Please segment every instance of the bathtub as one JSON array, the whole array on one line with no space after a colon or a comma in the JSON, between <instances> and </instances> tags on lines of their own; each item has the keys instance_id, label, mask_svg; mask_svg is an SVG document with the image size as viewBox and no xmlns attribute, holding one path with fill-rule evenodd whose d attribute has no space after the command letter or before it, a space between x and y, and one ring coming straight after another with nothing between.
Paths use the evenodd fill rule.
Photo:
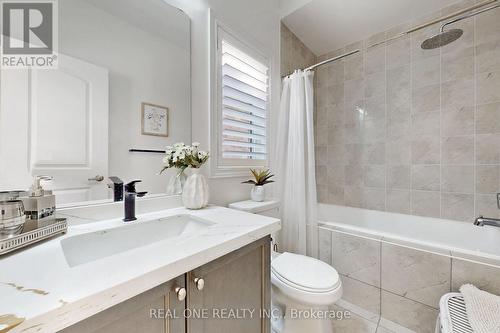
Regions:
<instances>
[{"instance_id":1,"label":"bathtub","mask_svg":"<svg viewBox=\"0 0 500 333\"><path fill-rule=\"evenodd\" d=\"M368 235L372 235L376 238L396 242L400 241L406 244L413 244L416 248L434 249L439 252L448 251L455 256L461 257L462 254L467 257L472 256L500 262L500 228L486 226L482 227L474 226L473 221L465 222L393 213L341 206L326 204L318 204L318 218L320 226L335 228L346 232L361 233Z\"/></svg>"},{"instance_id":2,"label":"bathtub","mask_svg":"<svg viewBox=\"0 0 500 333\"><path fill-rule=\"evenodd\" d=\"M404 332L433 333L439 310L439 301L442 296L450 292L459 290L462 285L471 283L482 289L494 294L500 295L500 229L492 227L478 227L473 225L473 221L461 222L324 204L319 204L318 211L318 258L332 265L340 275L343 286L343 296L337 305L395 332Z\"/></svg>"}]
</instances>

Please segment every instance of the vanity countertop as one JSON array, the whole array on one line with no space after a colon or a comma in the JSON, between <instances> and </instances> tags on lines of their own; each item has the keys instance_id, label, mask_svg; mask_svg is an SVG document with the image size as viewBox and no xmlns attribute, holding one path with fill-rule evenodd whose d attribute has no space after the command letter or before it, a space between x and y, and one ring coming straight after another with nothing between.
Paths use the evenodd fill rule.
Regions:
<instances>
[{"instance_id":1,"label":"vanity countertop","mask_svg":"<svg viewBox=\"0 0 500 333\"><path fill-rule=\"evenodd\" d=\"M159 241L131 250L73 267L68 266L61 245L61 240L76 235L124 225L120 218L84 224L70 225L67 234L0 258L0 332L55 332L71 325L152 288L274 232L280 229L280 220L219 207L212 206L201 210L193 211L182 208L176 208L139 215L138 220L132 223L182 214L189 214L215 223L201 233L196 234L173 243L168 240Z\"/></svg>"}]
</instances>

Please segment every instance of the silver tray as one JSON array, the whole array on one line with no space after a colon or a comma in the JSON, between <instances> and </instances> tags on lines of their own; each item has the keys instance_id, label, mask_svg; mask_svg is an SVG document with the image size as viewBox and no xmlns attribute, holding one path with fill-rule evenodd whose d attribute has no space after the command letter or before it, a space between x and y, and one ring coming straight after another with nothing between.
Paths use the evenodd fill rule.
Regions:
<instances>
[{"instance_id":1,"label":"silver tray","mask_svg":"<svg viewBox=\"0 0 500 333\"><path fill-rule=\"evenodd\" d=\"M56 219L42 223L35 221L27 221L24 226L22 233L2 239L0 235L0 256L13 251L38 242L56 235L67 232L67 222L66 218L56 218Z\"/></svg>"}]
</instances>

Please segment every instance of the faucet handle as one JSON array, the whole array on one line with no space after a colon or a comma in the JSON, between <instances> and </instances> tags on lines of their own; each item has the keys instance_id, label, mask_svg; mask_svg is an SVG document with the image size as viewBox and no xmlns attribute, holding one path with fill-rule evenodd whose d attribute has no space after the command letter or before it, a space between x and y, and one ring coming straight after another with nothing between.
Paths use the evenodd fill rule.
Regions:
<instances>
[{"instance_id":1,"label":"faucet handle","mask_svg":"<svg viewBox=\"0 0 500 333\"><path fill-rule=\"evenodd\" d=\"M141 180L133 180L125 185L124 188L126 192L135 193L136 191L135 184L143 181Z\"/></svg>"}]
</instances>

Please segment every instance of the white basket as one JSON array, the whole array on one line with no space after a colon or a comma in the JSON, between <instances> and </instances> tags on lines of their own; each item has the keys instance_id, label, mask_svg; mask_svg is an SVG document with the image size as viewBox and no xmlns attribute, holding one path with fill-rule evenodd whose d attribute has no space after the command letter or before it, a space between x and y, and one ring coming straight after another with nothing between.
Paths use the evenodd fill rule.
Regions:
<instances>
[{"instance_id":1,"label":"white basket","mask_svg":"<svg viewBox=\"0 0 500 333\"><path fill-rule=\"evenodd\" d=\"M440 302L440 310L439 319L441 333L474 333L468 321L464 299L461 293L448 293L441 297Z\"/></svg>"}]
</instances>

